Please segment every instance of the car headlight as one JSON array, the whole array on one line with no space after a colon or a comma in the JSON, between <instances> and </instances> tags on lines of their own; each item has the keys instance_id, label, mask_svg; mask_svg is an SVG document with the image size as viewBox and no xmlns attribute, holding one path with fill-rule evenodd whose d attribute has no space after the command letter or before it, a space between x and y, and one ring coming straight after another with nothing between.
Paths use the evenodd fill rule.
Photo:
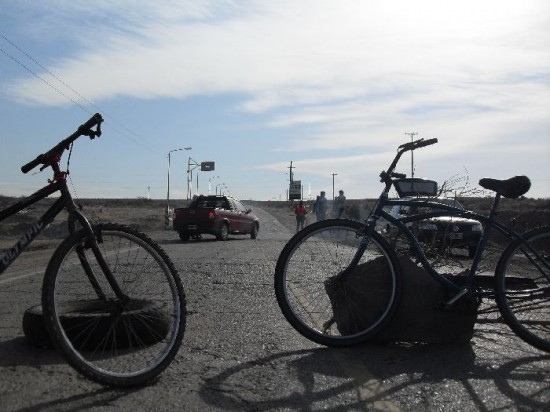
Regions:
<instances>
[{"instance_id":1,"label":"car headlight","mask_svg":"<svg viewBox=\"0 0 550 412\"><path fill-rule=\"evenodd\" d=\"M482 224L478 223L472 226L472 232L482 232L483 230Z\"/></svg>"}]
</instances>

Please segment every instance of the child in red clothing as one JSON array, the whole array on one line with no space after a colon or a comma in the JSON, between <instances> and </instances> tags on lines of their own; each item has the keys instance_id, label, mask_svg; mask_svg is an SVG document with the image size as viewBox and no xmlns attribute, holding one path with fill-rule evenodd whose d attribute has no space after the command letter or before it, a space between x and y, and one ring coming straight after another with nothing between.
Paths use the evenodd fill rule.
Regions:
<instances>
[{"instance_id":1,"label":"child in red clothing","mask_svg":"<svg viewBox=\"0 0 550 412\"><path fill-rule=\"evenodd\" d=\"M305 224L307 211L303 204L303 201L300 201L298 205L297 205L295 209L296 219L296 232L297 232L301 229L303 229Z\"/></svg>"}]
</instances>

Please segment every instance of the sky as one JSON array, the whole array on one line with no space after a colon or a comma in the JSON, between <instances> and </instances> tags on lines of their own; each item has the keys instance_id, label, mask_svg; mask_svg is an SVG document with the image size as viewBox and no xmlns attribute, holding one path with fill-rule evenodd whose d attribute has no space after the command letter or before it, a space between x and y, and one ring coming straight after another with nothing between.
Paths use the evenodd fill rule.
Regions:
<instances>
[{"instance_id":1,"label":"sky","mask_svg":"<svg viewBox=\"0 0 550 412\"><path fill-rule=\"evenodd\" d=\"M167 198L170 177L169 199L187 198L188 166L214 160L214 172L193 171L191 194L222 192L241 199L285 200L289 186L291 161L293 178L302 182L305 199L324 190L329 198L341 188L349 199L374 198L383 190L378 175L392 160L398 145L421 138L438 138L439 143L414 152L414 176L455 184L456 192L476 187L482 177L503 179L527 174L533 183L527 197L550 198L550 3L546 0L390 0L213 0L95 0L0 0L0 195L27 196L52 177L46 172L24 175L19 168L54 145L97 111L105 118L102 137L92 141L84 137L75 143L70 162L70 186L80 198ZM397 168L411 176L411 159L407 154Z\"/></svg>"}]
</instances>

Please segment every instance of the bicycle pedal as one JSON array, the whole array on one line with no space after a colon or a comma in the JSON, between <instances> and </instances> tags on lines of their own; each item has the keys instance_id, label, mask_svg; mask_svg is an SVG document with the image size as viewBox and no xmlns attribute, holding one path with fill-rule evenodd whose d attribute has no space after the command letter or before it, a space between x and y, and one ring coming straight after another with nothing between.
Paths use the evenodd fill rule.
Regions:
<instances>
[{"instance_id":1,"label":"bicycle pedal","mask_svg":"<svg viewBox=\"0 0 550 412\"><path fill-rule=\"evenodd\" d=\"M322 333L327 333L330 328L335 322L335 321L334 317L331 317L330 319L323 323Z\"/></svg>"},{"instance_id":2,"label":"bicycle pedal","mask_svg":"<svg viewBox=\"0 0 550 412\"><path fill-rule=\"evenodd\" d=\"M437 308L440 311L466 315L472 315L476 314L481 303L481 299L477 296L473 294L469 293L468 289L464 289L454 296L449 300L445 302L440 302ZM466 290L466 293L462 292Z\"/></svg>"},{"instance_id":3,"label":"bicycle pedal","mask_svg":"<svg viewBox=\"0 0 550 412\"><path fill-rule=\"evenodd\" d=\"M446 306L451 307L459 300L464 296L468 294L469 292L470 291L466 288L462 288L459 292L446 302L445 303Z\"/></svg>"},{"instance_id":4,"label":"bicycle pedal","mask_svg":"<svg viewBox=\"0 0 550 412\"><path fill-rule=\"evenodd\" d=\"M441 302L437 303L434 309L437 311L442 312L452 312L453 310L453 305L450 305L446 302Z\"/></svg>"}]
</instances>

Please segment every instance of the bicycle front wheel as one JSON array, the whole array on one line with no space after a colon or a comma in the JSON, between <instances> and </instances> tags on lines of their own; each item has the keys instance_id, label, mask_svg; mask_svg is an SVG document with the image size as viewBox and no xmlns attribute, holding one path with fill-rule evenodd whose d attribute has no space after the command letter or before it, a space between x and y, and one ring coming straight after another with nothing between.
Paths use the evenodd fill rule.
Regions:
<instances>
[{"instance_id":1,"label":"bicycle front wheel","mask_svg":"<svg viewBox=\"0 0 550 412\"><path fill-rule=\"evenodd\" d=\"M281 253L276 266L275 281L275 290L278 303L287 320L300 334L317 343L329 346L350 346L365 341L373 336L387 324L397 307L401 290L401 274L395 253L378 233L374 233L358 265L351 273L344 275L340 274L351 262L363 238L359 233L364 226L359 222L342 219L334 219L321 221L308 226L291 238Z\"/></svg>"},{"instance_id":2,"label":"bicycle front wheel","mask_svg":"<svg viewBox=\"0 0 550 412\"><path fill-rule=\"evenodd\" d=\"M496 269L497 291L497 301L500 312L507 323L516 334L525 341L539 349L550 352L550 227L543 227L527 232L522 238L511 243L503 253Z\"/></svg>"},{"instance_id":3,"label":"bicycle front wheel","mask_svg":"<svg viewBox=\"0 0 550 412\"><path fill-rule=\"evenodd\" d=\"M183 288L176 270L170 259L158 244L144 234L126 226L114 224L104 224L94 227L94 232L103 257L125 297L121 299L116 296L100 265L91 249L89 240L84 231L76 232L65 240L54 253L47 268L42 291L42 301L45 324L51 339L70 365L87 377L104 385L126 387L141 385L153 379L171 363L181 345L186 321L186 302Z\"/></svg>"}]
</instances>

